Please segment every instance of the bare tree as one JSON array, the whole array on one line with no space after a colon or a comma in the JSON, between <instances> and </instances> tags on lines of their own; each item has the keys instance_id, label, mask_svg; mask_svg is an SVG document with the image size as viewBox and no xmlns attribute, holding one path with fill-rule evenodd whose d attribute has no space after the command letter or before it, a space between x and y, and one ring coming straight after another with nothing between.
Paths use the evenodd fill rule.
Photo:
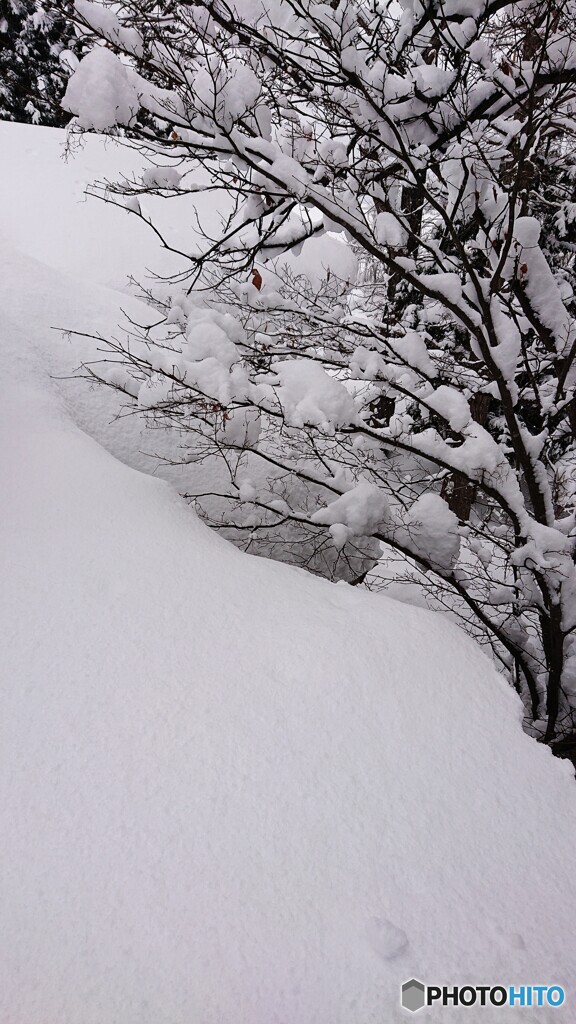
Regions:
<instances>
[{"instance_id":1,"label":"bare tree","mask_svg":"<svg viewBox=\"0 0 576 1024\"><path fill-rule=\"evenodd\" d=\"M523 699L529 724L547 742L569 744L576 708L574 459L576 326L572 304L575 196L576 6L572 1L402 0L400 6L376 0L229 0L169 4L115 3L114 8L79 0L78 19L96 42L69 83L65 103L79 127L118 130L147 153L151 166L141 180L103 185L101 195L143 217L138 197L153 191L172 197L210 188L222 211L221 230L189 255L169 301L157 304L166 328L162 342L142 334L108 349L106 362L88 368L91 374L136 399L153 422L173 423L183 435L183 459L218 456L229 465L231 485L218 499L218 523L267 538L271 554L287 523L337 550L358 543L362 579L376 540L393 549L488 642ZM300 248L328 235L359 263L353 276L331 269L314 282L298 269Z\"/></svg>"}]
</instances>

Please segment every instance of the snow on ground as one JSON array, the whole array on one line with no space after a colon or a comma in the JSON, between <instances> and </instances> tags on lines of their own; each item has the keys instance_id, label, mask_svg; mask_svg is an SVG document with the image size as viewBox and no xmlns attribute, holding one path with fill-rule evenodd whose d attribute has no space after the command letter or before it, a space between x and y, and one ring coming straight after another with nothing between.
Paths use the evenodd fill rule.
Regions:
<instances>
[{"instance_id":1,"label":"snow on ground","mask_svg":"<svg viewBox=\"0 0 576 1024\"><path fill-rule=\"evenodd\" d=\"M127 291L129 274L145 284L150 284L152 274L169 274L182 267L182 260L162 249L150 230L138 217L94 198L86 199L85 190L94 182L115 181L121 176L140 176L150 165L134 150L121 146L113 139L87 135L67 156L65 134L59 129L36 127L32 133L29 125L0 123L0 183L3 200L1 230L22 250L52 267L123 291ZM195 212L198 207L202 224L209 229L215 225L218 214L205 202L178 200L178 219L172 217L173 203L153 196L146 199L144 209L166 233L169 243L185 252L192 251L197 232Z\"/></svg>"},{"instance_id":2,"label":"snow on ground","mask_svg":"<svg viewBox=\"0 0 576 1024\"><path fill-rule=\"evenodd\" d=\"M33 227L26 221L20 241L15 227L2 242L0 425L2 458L0 588L3 653L0 671L0 1021L4 1024L385 1024L408 1019L500 1022L506 1010L422 1011L416 1019L399 1008L399 984L413 976L433 984L561 984L568 990L565 1008L514 1011L526 1022L573 1021L576 995L576 894L572 867L576 840L576 789L569 767L521 733L519 702L473 644L455 627L433 614L241 554L203 526L168 484L126 466L77 426L77 407L49 375L66 350L48 330L47 319L76 316L96 328L117 312L118 295L94 283L97 273L76 281L41 248L33 252ZM37 173L58 179L50 147L42 148L43 130L1 125L1 135L16 174L20 138L38 147ZM2 189L2 216L13 199Z\"/></svg>"},{"instance_id":3,"label":"snow on ground","mask_svg":"<svg viewBox=\"0 0 576 1024\"><path fill-rule=\"evenodd\" d=\"M193 489L188 468L161 466L154 454L174 455L173 443L161 430L148 431L139 417L116 419L123 405L116 393L66 380L82 363L98 357L98 344L66 337L58 327L123 339L127 322L124 312L139 323L150 323L157 317L137 296L141 289L131 286L131 277L145 288L156 282L156 275L166 275L182 269L184 262L162 249L156 236L140 219L121 208L86 195L85 190L95 181L115 181L121 176L139 175L148 165L137 152L120 146L115 140L89 135L66 157L66 135L61 130L0 122L0 260L4 271L0 278L0 299L4 313L20 324L29 324L33 317L47 369L60 383L61 393L73 418L112 453L135 468L172 479L182 491ZM177 222L173 224L173 202L150 197L145 206L173 244L187 251L193 249L197 232L196 211L203 226L213 225L218 213L200 196L188 205L179 199ZM222 473L202 468L202 489L221 488Z\"/></svg>"}]
</instances>

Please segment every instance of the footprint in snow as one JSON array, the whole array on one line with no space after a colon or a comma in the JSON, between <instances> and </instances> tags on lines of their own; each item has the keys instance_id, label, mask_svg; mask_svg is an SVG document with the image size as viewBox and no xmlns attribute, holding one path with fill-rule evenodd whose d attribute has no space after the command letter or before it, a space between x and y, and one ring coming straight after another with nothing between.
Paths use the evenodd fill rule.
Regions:
<instances>
[{"instance_id":1,"label":"footprint in snow","mask_svg":"<svg viewBox=\"0 0 576 1024\"><path fill-rule=\"evenodd\" d=\"M375 952L384 959L389 960L394 959L404 954L409 946L409 941L405 932L386 918L380 917L371 917L366 924L366 934L369 942Z\"/></svg>"},{"instance_id":2,"label":"footprint in snow","mask_svg":"<svg viewBox=\"0 0 576 1024\"><path fill-rule=\"evenodd\" d=\"M521 934L514 932L510 932L498 925L497 924L494 928L495 935L502 945L506 946L513 949L523 950L527 947Z\"/></svg>"}]
</instances>

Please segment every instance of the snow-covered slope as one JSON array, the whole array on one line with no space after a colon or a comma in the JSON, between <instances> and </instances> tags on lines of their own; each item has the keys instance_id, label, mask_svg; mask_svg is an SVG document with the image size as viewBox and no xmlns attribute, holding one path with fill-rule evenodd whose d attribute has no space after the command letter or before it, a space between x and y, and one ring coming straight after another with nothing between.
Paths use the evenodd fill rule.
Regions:
<instances>
[{"instance_id":1,"label":"snow-covered slope","mask_svg":"<svg viewBox=\"0 0 576 1024\"><path fill-rule=\"evenodd\" d=\"M561 984L568 989L565 1008L520 1010L524 1022L573 1021L576 996L576 888L572 872L576 837L576 790L569 767L521 733L519 702L470 641L438 616L241 554L204 528L168 485L122 464L76 426L77 407L48 373L78 361L46 326L73 315L96 330L117 314L116 293L69 277L34 244L28 226L20 249L15 229L0 247L3 270L0 294L1 610L3 649L0 670L0 1021L4 1024L373 1024L414 1019L399 1007L399 985L412 975L430 983ZM9 151L27 131L38 148L38 174L59 176L40 130L1 125L0 134ZM419 1013L422 1020L499 1021L507 1011L487 1009ZM11 199L2 190L2 216Z\"/></svg>"},{"instance_id":2,"label":"snow-covered slope","mask_svg":"<svg viewBox=\"0 0 576 1024\"><path fill-rule=\"evenodd\" d=\"M122 176L130 177L147 166L140 155L110 139L86 135L81 143L76 140L71 150L67 149L65 132L57 129L39 127L1 122L0 127L0 186L2 190L2 232L27 253L33 255L51 267L126 291L130 274L145 284L150 282L150 274L168 274L183 265L174 255L163 250L146 225L134 215L86 195L85 190L95 182L113 181ZM192 248L196 230L194 211L198 204L190 205L190 218L183 217L181 206L177 223L171 222L170 211L162 201L151 197L145 209L166 233L171 244L186 251ZM207 203L200 203L200 216L207 228L213 225L216 214Z\"/></svg>"}]
</instances>

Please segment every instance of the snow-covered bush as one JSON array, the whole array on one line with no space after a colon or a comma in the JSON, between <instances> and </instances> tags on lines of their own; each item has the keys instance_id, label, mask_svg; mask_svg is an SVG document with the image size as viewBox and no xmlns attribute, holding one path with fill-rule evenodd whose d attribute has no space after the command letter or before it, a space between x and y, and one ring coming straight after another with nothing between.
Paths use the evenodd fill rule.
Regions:
<instances>
[{"instance_id":1,"label":"snow-covered bush","mask_svg":"<svg viewBox=\"0 0 576 1024\"><path fill-rule=\"evenodd\" d=\"M465 0L331 0L200 0L194 4L77 1L78 22L94 33L97 48L87 60L103 62L102 87L82 62L63 100L81 128L122 126L127 138L141 142L153 167L141 180L106 188L106 197L145 217L138 197L152 191L176 197L209 186L223 214L220 233L183 247L187 267L173 289L158 295L166 330L161 344L144 337L110 349L111 367L92 367L91 373L123 391L154 420L173 424L180 433L184 462L217 454L229 464L231 489L219 498L221 522L255 540L260 530L279 537L286 522L316 532L336 553L352 542L389 545L455 598L477 632L488 638L525 702L528 718L549 743L572 729L576 699L575 505L576 331L572 302L575 210L576 4L571 0ZM337 253L331 264L308 254L321 241Z\"/></svg>"}]
</instances>

